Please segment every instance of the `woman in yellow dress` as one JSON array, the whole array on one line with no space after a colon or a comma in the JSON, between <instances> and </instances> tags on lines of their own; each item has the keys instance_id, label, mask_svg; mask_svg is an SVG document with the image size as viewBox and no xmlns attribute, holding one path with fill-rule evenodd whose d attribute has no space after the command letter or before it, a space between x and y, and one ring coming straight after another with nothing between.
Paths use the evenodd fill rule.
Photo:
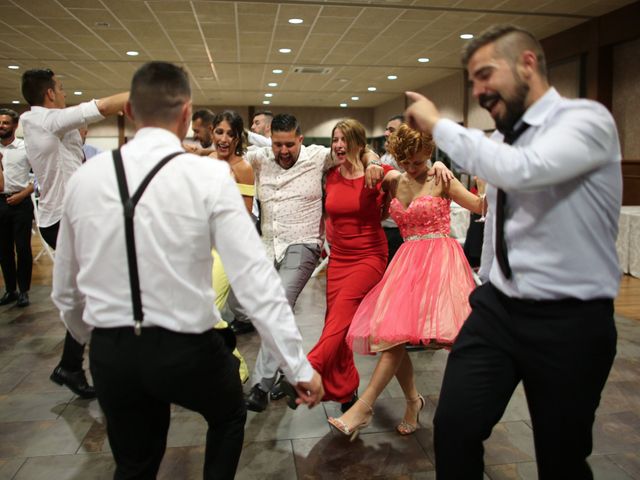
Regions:
<instances>
[{"instance_id":1,"label":"woman in yellow dress","mask_svg":"<svg viewBox=\"0 0 640 480\"><path fill-rule=\"evenodd\" d=\"M244 131L243 120L236 112L227 110L216 115L213 122L213 142L215 146L215 156L218 160L227 162L232 176L236 181L249 215L251 214L255 192L253 168L243 157L244 151ZM216 306L220 312L226 304L230 289L230 285L218 253L213 249L212 254L214 259L212 272L213 286L216 293ZM234 353L240 360L240 375L243 383L249 378L249 371L245 361L236 349ZM229 325L222 319L215 328L225 328Z\"/></svg>"}]
</instances>

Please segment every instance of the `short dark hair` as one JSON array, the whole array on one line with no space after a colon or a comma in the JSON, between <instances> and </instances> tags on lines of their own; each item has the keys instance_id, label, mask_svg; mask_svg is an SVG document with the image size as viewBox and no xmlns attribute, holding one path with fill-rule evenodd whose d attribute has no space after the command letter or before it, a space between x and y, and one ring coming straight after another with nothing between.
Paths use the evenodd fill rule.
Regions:
<instances>
[{"instance_id":1,"label":"short dark hair","mask_svg":"<svg viewBox=\"0 0 640 480\"><path fill-rule=\"evenodd\" d=\"M136 71L132 79L130 95L130 103L135 119L143 121L170 121L178 115L184 103L190 99L191 93L188 77L184 69L168 62L153 61L145 64Z\"/></svg>"},{"instance_id":2,"label":"short dark hair","mask_svg":"<svg viewBox=\"0 0 640 480\"><path fill-rule=\"evenodd\" d=\"M517 60L519 55L525 50L531 50L536 54L538 65L538 70L541 75L546 78L547 74L546 60L543 48L540 43L533 34L517 26L506 24L491 26L484 31L465 46L462 52L462 62L465 67L468 65L469 61L476 51L484 46L495 42L496 46L496 52L513 63L514 65Z\"/></svg>"},{"instance_id":3,"label":"short dark hair","mask_svg":"<svg viewBox=\"0 0 640 480\"><path fill-rule=\"evenodd\" d=\"M260 110L256 112L255 112L252 118L253 119L259 115L263 115L271 120L273 119L274 115L271 111L267 110Z\"/></svg>"},{"instance_id":4,"label":"short dark hair","mask_svg":"<svg viewBox=\"0 0 640 480\"><path fill-rule=\"evenodd\" d=\"M5 108L0 108L0 116L6 116L4 115L11 117L13 124L17 124L19 121L19 117L18 113L11 109Z\"/></svg>"},{"instance_id":5,"label":"short dark hair","mask_svg":"<svg viewBox=\"0 0 640 480\"><path fill-rule=\"evenodd\" d=\"M398 114L391 117L386 121L389 122L396 120L400 121L400 123L405 123L405 118L403 114Z\"/></svg>"},{"instance_id":6,"label":"short dark hair","mask_svg":"<svg viewBox=\"0 0 640 480\"><path fill-rule=\"evenodd\" d=\"M244 125L242 117L236 112L232 110L226 110L216 115L213 121L213 129L223 121L227 121L231 127L233 133L238 142L236 147L235 154L239 156L243 155L245 150L244 143Z\"/></svg>"},{"instance_id":7,"label":"short dark hair","mask_svg":"<svg viewBox=\"0 0 640 480\"><path fill-rule=\"evenodd\" d=\"M215 116L216 116L214 112L209 109L201 109L194 112L192 116L192 122L194 122L199 119L200 119L203 125L212 125L214 121Z\"/></svg>"},{"instance_id":8,"label":"short dark hair","mask_svg":"<svg viewBox=\"0 0 640 480\"><path fill-rule=\"evenodd\" d=\"M295 130L296 135L301 135L301 128L299 123L295 116L288 114L279 114L274 116L271 125L271 132L290 132Z\"/></svg>"},{"instance_id":9,"label":"short dark hair","mask_svg":"<svg viewBox=\"0 0 640 480\"><path fill-rule=\"evenodd\" d=\"M55 82L53 78L55 74L51 69L30 69L22 74L22 87L21 85L22 94L27 103L32 106L40 106L44 104L45 95L48 89L55 89Z\"/></svg>"}]
</instances>

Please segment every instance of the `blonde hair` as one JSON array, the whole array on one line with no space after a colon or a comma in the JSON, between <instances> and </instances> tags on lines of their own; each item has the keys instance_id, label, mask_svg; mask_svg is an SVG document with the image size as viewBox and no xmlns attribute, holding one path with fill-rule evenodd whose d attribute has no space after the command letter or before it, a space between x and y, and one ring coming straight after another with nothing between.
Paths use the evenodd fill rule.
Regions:
<instances>
[{"instance_id":1,"label":"blonde hair","mask_svg":"<svg viewBox=\"0 0 640 480\"><path fill-rule=\"evenodd\" d=\"M332 140L336 129L340 129L344 135L347 145L347 159L354 167L365 166L361 157L367 147L365 130L362 124L355 119L347 118L337 122L332 131Z\"/></svg>"},{"instance_id":2,"label":"blonde hair","mask_svg":"<svg viewBox=\"0 0 640 480\"><path fill-rule=\"evenodd\" d=\"M431 135L412 129L405 124L402 124L397 131L390 135L388 141L388 152L393 155L397 162L408 160L418 153L423 152L430 159L435 146Z\"/></svg>"}]
</instances>

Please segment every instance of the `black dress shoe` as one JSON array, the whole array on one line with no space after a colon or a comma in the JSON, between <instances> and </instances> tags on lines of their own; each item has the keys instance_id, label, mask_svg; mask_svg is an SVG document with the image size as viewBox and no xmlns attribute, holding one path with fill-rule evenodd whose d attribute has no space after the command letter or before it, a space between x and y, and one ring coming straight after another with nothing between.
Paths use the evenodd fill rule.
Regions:
<instances>
[{"instance_id":1,"label":"black dress shoe","mask_svg":"<svg viewBox=\"0 0 640 480\"><path fill-rule=\"evenodd\" d=\"M242 322L235 320L229 324L229 328L237 335L249 333L255 331L255 327L249 322Z\"/></svg>"},{"instance_id":2,"label":"black dress shoe","mask_svg":"<svg viewBox=\"0 0 640 480\"><path fill-rule=\"evenodd\" d=\"M279 385L283 392L287 397L287 403L288 407L294 410L298 407L296 400L299 396L298 392L293 385L283 378L279 383Z\"/></svg>"},{"instance_id":3,"label":"black dress shoe","mask_svg":"<svg viewBox=\"0 0 640 480\"><path fill-rule=\"evenodd\" d=\"M50 377L53 382L58 384L67 386L72 392L82 398L87 399L95 398L96 396L95 388L89 385L83 370L76 371L72 371L65 369L58 365L54 370Z\"/></svg>"},{"instance_id":4,"label":"black dress shoe","mask_svg":"<svg viewBox=\"0 0 640 480\"><path fill-rule=\"evenodd\" d=\"M16 305L19 307L25 307L29 305L30 303L29 297L27 292L20 292L18 295Z\"/></svg>"},{"instance_id":5,"label":"black dress shoe","mask_svg":"<svg viewBox=\"0 0 640 480\"><path fill-rule=\"evenodd\" d=\"M272 401L276 401L281 399L285 397L287 395L286 394L283 389L281 383L282 380L279 380L273 387L270 391L270 398Z\"/></svg>"},{"instance_id":6,"label":"black dress shoe","mask_svg":"<svg viewBox=\"0 0 640 480\"><path fill-rule=\"evenodd\" d=\"M355 392L351 400L347 401L348 402L341 403L341 405L340 409L342 413L346 413L356 402L358 400L358 396L357 392Z\"/></svg>"},{"instance_id":7,"label":"black dress shoe","mask_svg":"<svg viewBox=\"0 0 640 480\"><path fill-rule=\"evenodd\" d=\"M10 292L6 291L4 295L0 298L0 306L6 305L11 303L17 300L18 296L16 292L14 291Z\"/></svg>"},{"instance_id":8,"label":"black dress shoe","mask_svg":"<svg viewBox=\"0 0 640 480\"><path fill-rule=\"evenodd\" d=\"M258 385L255 385L245 397L245 404L248 410L256 412L261 412L265 410L268 405L269 398L268 397L268 393L260 389Z\"/></svg>"}]
</instances>

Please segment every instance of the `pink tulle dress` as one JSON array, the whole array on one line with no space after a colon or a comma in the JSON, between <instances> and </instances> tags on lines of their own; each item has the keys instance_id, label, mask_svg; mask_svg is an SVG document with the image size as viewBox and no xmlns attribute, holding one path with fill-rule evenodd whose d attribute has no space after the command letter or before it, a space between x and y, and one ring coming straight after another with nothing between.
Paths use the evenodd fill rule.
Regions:
<instances>
[{"instance_id":1,"label":"pink tulle dress","mask_svg":"<svg viewBox=\"0 0 640 480\"><path fill-rule=\"evenodd\" d=\"M421 344L435 348L450 347L470 312L468 297L475 286L471 269L458 242L450 236L450 200L442 197L419 196L406 209L395 197L390 204L390 215L399 226L404 242L389 265L382 279L366 296L361 303L349 329L346 341L354 352L366 354L385 350L402 343Z\"/></svg>"}]
</instances>

